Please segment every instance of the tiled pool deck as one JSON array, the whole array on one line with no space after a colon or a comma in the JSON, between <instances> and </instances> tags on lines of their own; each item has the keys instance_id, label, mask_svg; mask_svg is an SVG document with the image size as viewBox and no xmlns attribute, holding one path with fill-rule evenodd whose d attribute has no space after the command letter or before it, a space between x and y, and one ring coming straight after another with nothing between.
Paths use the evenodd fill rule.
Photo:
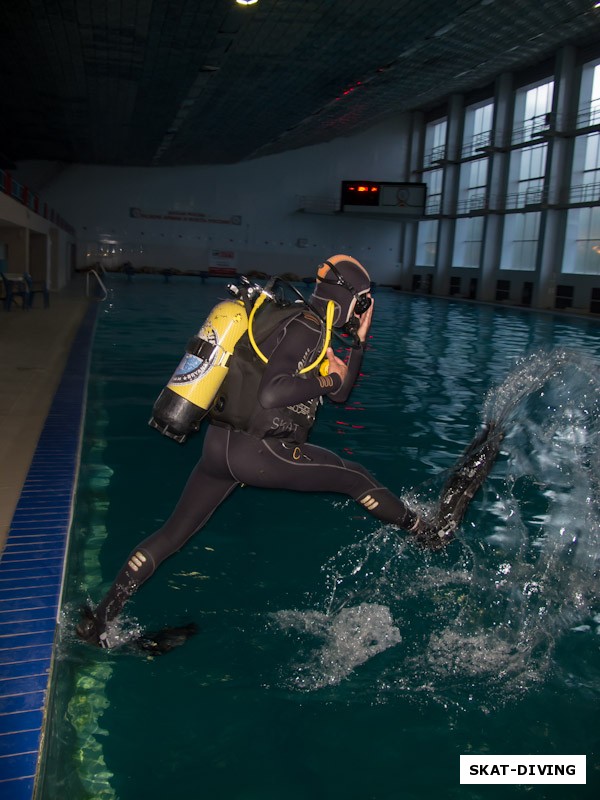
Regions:
<instances>
[{"instance_id":1,"label":"tiled pool deck","mask_svg":"<svg viewBox=\"0 0 600 800\"><path fill-rule=\"evenodd\" d=\"M13 517L6 546L0 562L0 799L5 800L32 800L43 727L53 649L79 459L90 351L97 309L93 303L86 314L74 340L63 374L54 398Z\"/></svg>"}]
</instances>

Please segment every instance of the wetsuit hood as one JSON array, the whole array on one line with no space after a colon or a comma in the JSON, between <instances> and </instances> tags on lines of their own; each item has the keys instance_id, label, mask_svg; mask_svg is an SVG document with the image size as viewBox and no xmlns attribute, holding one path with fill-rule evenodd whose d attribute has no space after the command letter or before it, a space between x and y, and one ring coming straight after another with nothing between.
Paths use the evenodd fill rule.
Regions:
<instances>
[{"instance_id":1,"label":"wetsuit hood","mask_svg":"<svg viewBox=\"0 0 600 800\"><path fill-rule=\"evenodd\" d=\"M361 295L366 295L370 290L370 277L365 268L355 259L350 256L339 254L331 257L318 266L317 281L311 300L317 308L325 308L329 300L334 302L335 310L333 326L340 329L352 318L357 301Z\"/></svg>"}]
</instances>

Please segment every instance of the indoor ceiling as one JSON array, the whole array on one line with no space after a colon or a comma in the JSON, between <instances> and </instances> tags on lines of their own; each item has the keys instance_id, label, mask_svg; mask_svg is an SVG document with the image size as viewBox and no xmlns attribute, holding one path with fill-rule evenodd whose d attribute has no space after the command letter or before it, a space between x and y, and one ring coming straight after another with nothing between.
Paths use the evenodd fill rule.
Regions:
<instances>
[{"instance_id":1,"label":"indoor ceiling","mask_svg":"<svg viewBox=\"0 0 600 800\"><path fill-rule=\"evenodd\" d=\"M531 66L551 56L561 44L588 45L600 40L600 10L593 0L261 0L244 8L232 0L14 0L0 4L0 76L3 96L0 148L5 164L30 159L134 166L230 163L318 143L355 133L397 111L432 107L450 93L465 92L491 83L500 72Z\"/></svg>"}]
</instances>

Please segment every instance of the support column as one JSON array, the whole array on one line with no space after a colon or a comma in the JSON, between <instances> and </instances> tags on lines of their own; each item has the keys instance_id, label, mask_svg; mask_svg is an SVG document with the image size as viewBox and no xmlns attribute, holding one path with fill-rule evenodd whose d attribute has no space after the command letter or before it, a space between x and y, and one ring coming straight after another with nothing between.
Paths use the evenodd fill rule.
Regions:
<instances>
[{"instance_id":1,"label":"support column","mask_svg":"<svg viewBox=\"0 0 600 800\"><path fill-rule=\"evenodd\" d=\"M51 228L49 236L49 279L48 283L49 287L54 290L62 288L64 283L61 279L59 264L59 243L58 230L55 228Z\"/></svg>"},{"instance_id":2,"label":"support column","mask_svg":"<svg viewBox=\"0 0 600 800\"><path fill-rule=\"evenodd\" d=\"M433 289L435 294L445 296L449 294L449 277L452 264L452 260L456 222L456 207L459 184L459 167L458 160L460 156L464 122L464 99L462 95L454 95L449 98L447 121L446 152L443 169L442 201L441 205L442 217L439 226Z\"/></svg>"},{"instance_id":3,"label":"support column","mask_svg":"<svg viewBox=\"0 0 600 800\"><path fill-rule=\"evenodd\" d=\"M5 272L23 275L29 269L29 229L22 227L6 227L2 229L2 237L6 247L6 265Z\"/></svg>"},{"instance_id":4,"label":"support column","mask_svg":"<svg viewBox=\"0 0 600 800\"><path fill-rule=\"evenodd\" d=\"M495 300L496 277L500 264L504 215L493 212L504 208L509 162L509 152L505 149L510 143L513 120L513 111L514 103L512 74L507 73L498 77L495 88L493 133L488 174L488 208L490 212L486 218L484 234L481 272L478 291L478 299L484 302L491 302Z\"/></svg>"},{"instance_id":5,"label":"support column","mask_svg":"<svg viewBox=\"0 0 600 800\"><path fill-rule=\"evenodd\" d=\"M48 235L31 231L30 236L29 269L28 270L34 280L44 280L47 284L48 278Z\"/></svg>"},{"instance_id":6,"label":"support column","mask_svg":"<svg viewBox=\"0 0 600 800\"><path fill-rule=\"evenodd\" d=\"M403 290L411 291L412 287L412 279L416 258L418 226L418 222L407 221L404 225L404 239L401 254L401 283ZM410 141L409 168L409 179L413 180L423 162L423 156L425 133L425 124L423 112L412 112L412 119Z\"/></svg>"},{"instance_id":7,"label":"support column","mask_svg":"<svg viewBox=\"0 0 600 800\"><path fill-rule=\"evenodd\" d=\"M543 212L540 234L541 239L539 251L538 276L533 297L533 305L539 308L554 309L557 284L560 280L568 209L550 208L554 205L567 203L569 199L574 142L574 137L564 135L575 128L578 103L580 76L581 71L576 62L576 49L566 45L557 55L553 104L553 128L548 138L548 146L545 189L549 208Z\"/></svg>"}]
</instances>

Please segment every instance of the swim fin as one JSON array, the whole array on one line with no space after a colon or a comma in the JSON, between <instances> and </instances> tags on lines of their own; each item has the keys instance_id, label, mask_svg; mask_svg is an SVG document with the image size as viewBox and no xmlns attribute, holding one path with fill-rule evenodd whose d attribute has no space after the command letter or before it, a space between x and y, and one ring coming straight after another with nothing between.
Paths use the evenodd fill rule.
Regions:
<instances>
[{"instance_id":1,"label":"swim fin","mask_svg":"<svg viewBox=\"0 0 600 800\"><path fill-rule=\"evenodd\" d=\"M413 535L418 544L428 549L435 550L444 549L454 538L454 533L459 526L467 511L469 504L491 471L498 455L504 434L499 425L492 421L486 423L469 444L451 471L443 486L437 508L430 518L419 520Z\"/></svg>"},{"instance_id":2,"label":"swim fin","mask_svg":"<svg viewBox=\"0 0 600 800\"><path fill-rule=\"evenodd\" d=\"M77 637L90 644L103 648L108 648L109 646L106 630L100 623L98 618L87 604L86 605L81 608L81 615L80 620L75 629Z\"/></svg>"},{"instance_id":3,"label":"swim fin","mask_svg":"<svg viewBox=\"0 0 600 800\"><path fill-rule=\"evenodd\" d=\"M162 655L185 643L189 638L197 633L200 628L192 622L182 626L168 627L152 633L144 633L137 640L122 643L129 647L144 651L153 655ZM81 610L81 618L75 629L78 637L88 643L106 649L111 649L119 647L119 643L111 642L107 631L90 607L86 605Z\"/></svg>"},{"instance_id":4,"label":"swim fin","mask_svg":"<svg viewBox=\"0 0 600 800\"><path fill-rule=\"evenodd\" d=\"M437 521L443 529L457 529L464 517L471 501L493 468L505 433L495 421L486 422L467 447L448 477L442 489L438 508L435 515Z\"/></svg>"},{"instance_id":5,"label":"swim fin","mask_svg":"<svg viewBox=\"0 0 600 800\"><path fill-rule=\"evenodd\" d=\"M174 627L168 627L153 633L145 633L133 643L136 647L152 655L161 655L169 652L175 648L184 644L192 636L198 634L199 628L195 623L191 622L185 625Z\"/></svg>"}]
</instances>

